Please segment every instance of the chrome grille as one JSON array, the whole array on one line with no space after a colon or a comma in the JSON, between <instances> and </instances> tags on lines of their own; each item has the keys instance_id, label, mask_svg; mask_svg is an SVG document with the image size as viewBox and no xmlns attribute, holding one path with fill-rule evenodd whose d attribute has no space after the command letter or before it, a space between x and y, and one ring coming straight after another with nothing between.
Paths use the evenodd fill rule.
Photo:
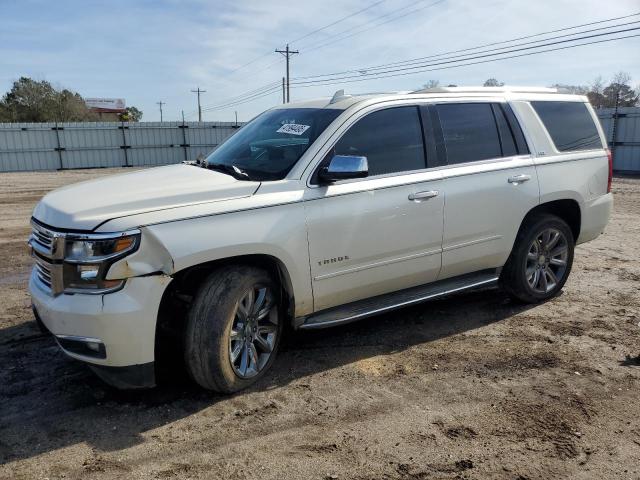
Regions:
<instances>
[{"instance_id":1,"label":"chrome grille","mask_svg":"<svg viewBox=\"0 0 640 480\"><path fill-rule=\"evenodd\" d=\"M43 247L51 252L54 240L53 234L49 231L33 228L32 233L32 239Z\"/></svg>"},{"instance_id":2,"label":"chrome grille","mask_svg":"<svg viewBox=\"0 0 640 480\"><path fill-rule=\"evenodd\" d=\"M56 295L62 292L63 288L62 267L62 257L64 253L64 234L49 229L32 220L32 232L28 242L32 250L32 255L35 261L34 270L34 275L35 279L41 288L51 295Z\"/></svg>"},{"instance_id":3,"label":"chrome grille","mask_svg":"<svg viewBox=\"0 0 640 480\"><path fill-rule=\"evenodd\" d=\"M35 267L37 278L47 287L51 290L52 284L52 275L50 267L50 264L45 263L45 261L36 256L36 260Z\"/></svg>"}]
</instances>

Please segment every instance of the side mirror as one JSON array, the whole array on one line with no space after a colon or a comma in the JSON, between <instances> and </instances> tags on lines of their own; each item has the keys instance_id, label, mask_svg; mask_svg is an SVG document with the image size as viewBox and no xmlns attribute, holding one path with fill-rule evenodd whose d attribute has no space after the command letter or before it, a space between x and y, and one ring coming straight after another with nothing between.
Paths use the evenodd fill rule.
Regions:
<instances>
[{"instance_id":1,"label":"side mirror","mask_svg":"<svg viewBox=\"0 0 640 480\"><path fill-rule=\"evenodd\" d=\"M363 156L335 155L331 160L328 166L322 167L319 172L319 178L322 183L332 183L341 180L359 178L363 178L368 176L368 164L367 157Z\"/></svg>"}]
</instances>

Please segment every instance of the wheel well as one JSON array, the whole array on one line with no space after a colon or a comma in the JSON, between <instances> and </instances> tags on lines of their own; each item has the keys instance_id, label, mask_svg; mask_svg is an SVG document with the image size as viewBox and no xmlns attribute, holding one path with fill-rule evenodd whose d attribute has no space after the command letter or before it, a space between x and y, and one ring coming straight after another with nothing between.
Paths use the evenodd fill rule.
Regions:
<instances>
[{"instance_id":1,"label":"wheel well","mask_svg":"<svg viewBox=\"0 0 640 480\"><path fill-rule=\"evenodd\" d=\"M178 355L182 358L183 339L189 307L199 287L209 274L222 267L232 265L248 265L264 269L271 274L280 284L284 311L291 322L294 315L294 300L292 283L288 271L283 263L275 257L262 254L255 254L226 258L192 266L174 274L173 280L163 295L160 305L156 327L155 355L156 361L165 370L172 370L176 367L169 358L173 359Z\"/></svg>"},{"instance_id":2,"label":"wheel well","mask_svg":"<svg viewBox=\"0 0 640 480\"><path fill-rule=\"evenodd\" d=\"M577 241L580 233L581 225L581 213L579 205L575 200L567 199L557 200L541 204L529 211L522 223L524 225L528 218L536 214L546 213L556 215L565 221L571 229L574 237L574 241Z\"/></svg>"}]
</instances>

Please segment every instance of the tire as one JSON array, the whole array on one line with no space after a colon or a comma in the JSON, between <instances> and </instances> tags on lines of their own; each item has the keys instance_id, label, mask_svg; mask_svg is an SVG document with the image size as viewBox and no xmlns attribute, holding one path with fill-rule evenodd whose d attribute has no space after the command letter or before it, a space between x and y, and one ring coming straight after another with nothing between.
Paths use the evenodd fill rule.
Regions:
<instances>
[{"instance_id":1,"label":"tire","mask_svg":"<svg viewBox=\"0 0 640 480\"><path fill-rule=\"evenodd\" d=\"M185 337L185 361L188 372L194 381L204 388L222 393L233 393L252 385L268 371L274 361L283 331L283 322L281 311L280 289L275 281L263 270L247 266L231 266L219 269L208 277L198 291L189 312Z\"/></svg>"},{"instance_id":2,"label":"tire","mask_svg":"<svg viewBox=\"0 0 640 480\"><path fill-rule=\"evenodd\" d=\"M566 222L557 216L549 214L538 214L526 219L518 234L512 251L501 273L500 280L501 286L512 298L527 303L535 303L545 301L557 295L564 285L570 273L573 261L575 242L572 231Z\"/></svg>"}]
</instances>

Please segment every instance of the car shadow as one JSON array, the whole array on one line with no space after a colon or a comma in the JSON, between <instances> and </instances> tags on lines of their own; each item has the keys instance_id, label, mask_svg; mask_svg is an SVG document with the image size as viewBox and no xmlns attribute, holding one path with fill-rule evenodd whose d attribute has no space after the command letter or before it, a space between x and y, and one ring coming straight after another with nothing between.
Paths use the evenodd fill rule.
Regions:
<instances>
[{"instance_id":1,"label":"car shadow","mask_svg":"<svg viewBox=\"0 0 640 480\"><path fill-rule=\"evenodd\" d=\"M635 366L640 366L640 355L634 357L630 355L627 355L624 360L623 360L618 363L622 366L628 366L626 367Z\"/></svg>"},{"instance_id":2,"label":"car shadow","mask_svg":"<svg viewBox=\"0 0 640 480\"><path fill-rule=\"evenodd\" d=\"M144 433L191 415L230 397L218 395L203 390L192 383L180 369L154 389L138 391L120 391L106 386L84 365L69 359L60 352L53 339L40 333L33 321L0 330L0 453L0 464L28 458L81 442L85 442L99 451L116 451L144 442ZM510 317L532 306L512 302L498 289L486 289L413 306L346 325L318 331L289 332L271 372L248 391L254 393L282 387L303 378L373 356L396 353L419 344L426 344L442 338L474 330Z\"/></svg>"}]
</instances>

